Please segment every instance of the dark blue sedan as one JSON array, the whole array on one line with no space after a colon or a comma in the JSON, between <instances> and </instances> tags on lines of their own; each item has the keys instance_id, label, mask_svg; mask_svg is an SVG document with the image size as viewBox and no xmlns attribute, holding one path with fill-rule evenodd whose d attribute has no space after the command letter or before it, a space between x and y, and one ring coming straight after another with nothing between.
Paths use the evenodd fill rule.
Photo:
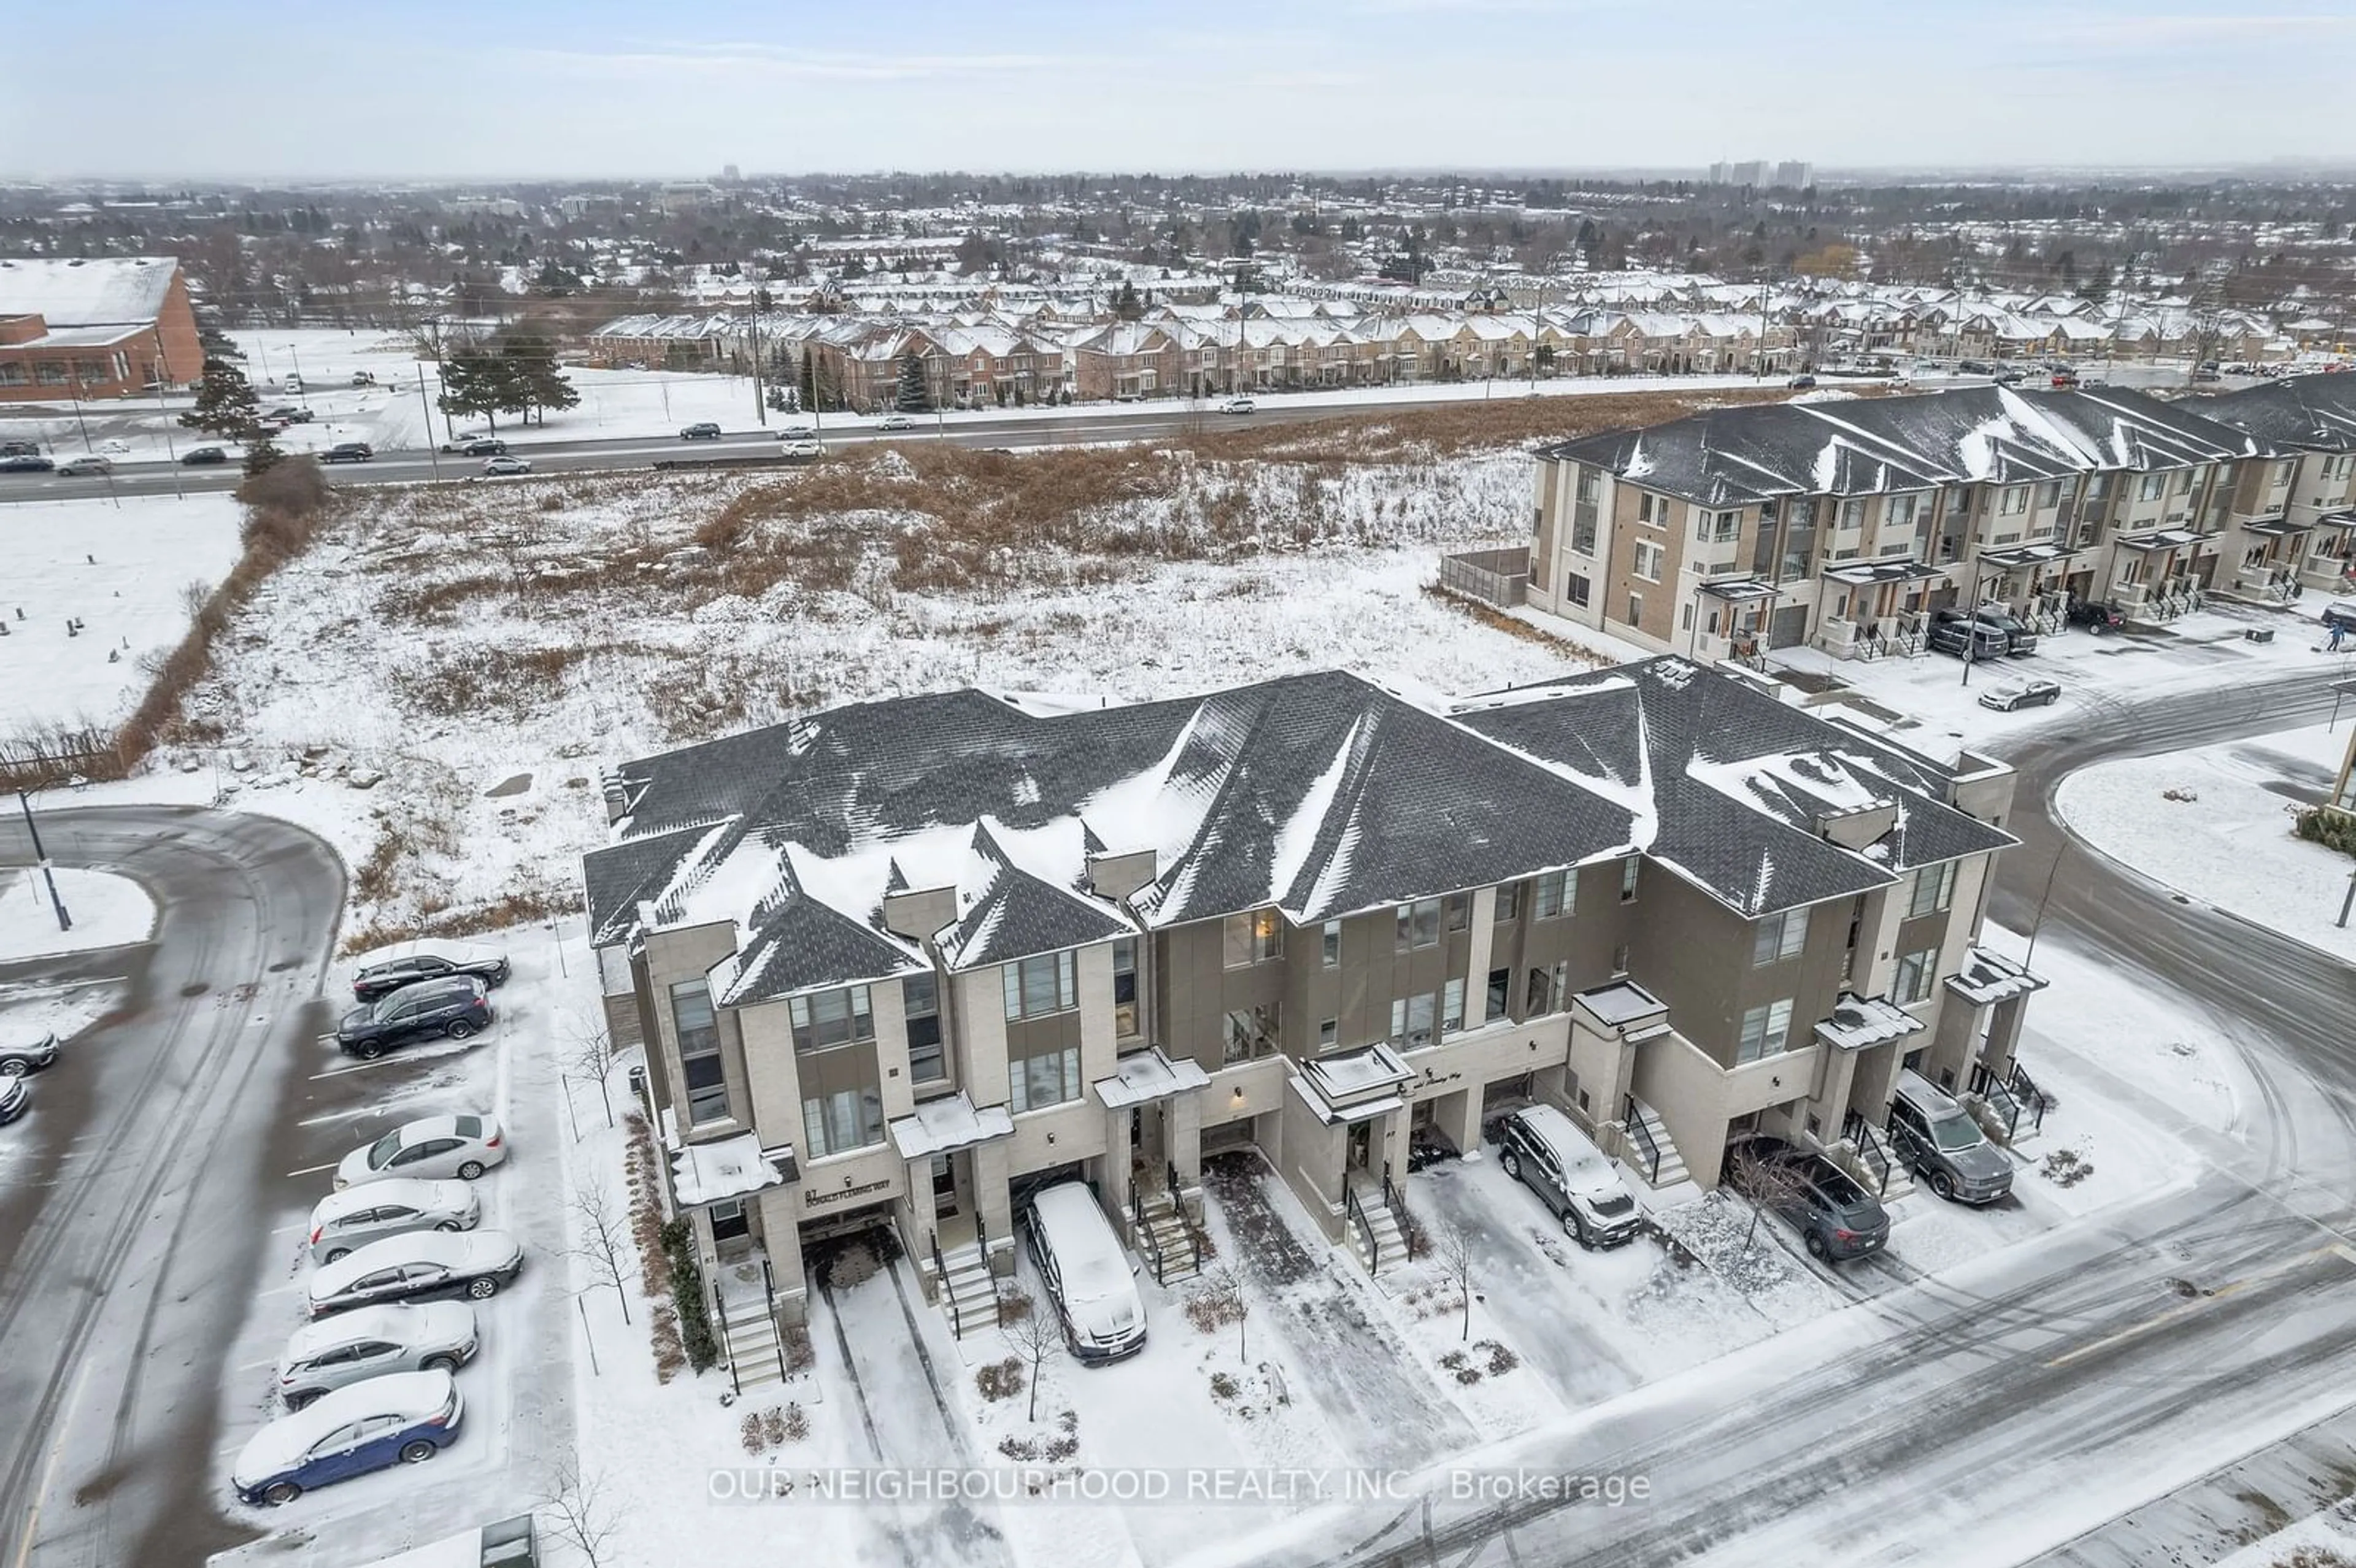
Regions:
<instances>
[{"instance_id":1,"label":"dark blue sedan","mask_svg":"<svg viewBox=\"0 0 2356 1568\"><path fill-rule=\"evenodd\" d=\"M301 1410L269 1423L247 1443L232 1467L231 1479L240 1499L250 1504L283 1505L320 1486L401 1464L423 1463L455 1439L463 1415L463 1399L450 1372L439 1370L379 1376L326 1393Z\"/></svg>"}]
</instances>

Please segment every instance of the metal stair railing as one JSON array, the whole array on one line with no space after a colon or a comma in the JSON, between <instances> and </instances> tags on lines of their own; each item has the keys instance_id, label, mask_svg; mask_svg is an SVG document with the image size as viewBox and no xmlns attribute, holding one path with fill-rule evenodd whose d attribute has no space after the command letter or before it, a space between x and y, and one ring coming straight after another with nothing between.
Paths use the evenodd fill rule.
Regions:
<instances>
[{"instance_id":1,"label":"metal stair railing","mask_svg":"<svg viewBox=\"0 0 2356 1568\"><path fill-rule=\"evenodd\" d=\"M1641 1107L1631 1093L1626 1100L1623 1115L1623 1125L1629 1131L1635 1145L1641 1147L1644 1157L1648 1185L1657 1186L1660 1162L1660 1153L1652 1136Z\"/></svg>"},{"instance_id":2,"label":"metal stair railing","mask_svg":"<svg viewBox=\"0 0 2356 1568\"><path fill-rule=\"evenodd\" d=\"M1345 1216L1355 1226L1364 1243L1370 1277L1378 1273L1379 1260L1378 1250L1370 1221L1360 1201L1355 1188L1344 1177Z\"/></svg>"},{"instance_id":3,"label":"metal stair railing","mask_svg":"<svg viewBox=\"0 0 2356 1568\"><path fill-rule=\"evenodd\" d=\"M958 1341L962 1339L962 1313L951 1286L945 1259L938 1244L937 1233L932 1233L928 1238L943 1302L948 1307L952 1320L953 1335Z\"/></svg>"}]
</instances>

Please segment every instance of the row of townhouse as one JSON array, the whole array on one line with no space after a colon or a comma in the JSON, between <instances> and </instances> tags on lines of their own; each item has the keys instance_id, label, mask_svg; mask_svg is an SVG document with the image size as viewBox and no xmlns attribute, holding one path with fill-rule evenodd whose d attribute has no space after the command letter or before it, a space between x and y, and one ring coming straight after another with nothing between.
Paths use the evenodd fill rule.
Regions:
<instances>
[{"instance_id":1,"label":"row of townhouse","mask_svg":"<svg viewBox=\"0 0 2356 1568\"><path fill-rule=\"evenodd\" d=\"M2073 599L2112 603L2131 618L2166 619L2210 592L2282 601L2304 588L2341 586L2356 527L2356 444L2350 440L2356 377L2321 376L2289 379L2224 398L2165 402L2133 390L2019 391L1992 386L1881 399L1737 407L1557 444L1538 452L1526 601L1537 609L1697 659L1748 658L1767 648L1812 645L1846 657L1919 651L1929 615L1954 603L1997 603L2049 625Z\"/></svg>"},{"instance_id":2,"label":"row of townhouse","mask_svg":"<svg viewBox=\"0 0 2356 1568\"><path fill-rule=\"evenodd\" d=\"M1085 710L971 690L861 704L622 764L607 780L614 842L584 857L585 891L616 1039L638 1042L669 1187L707 1267L775 1282L765 1308L789 1321L803 1311L806 1251L850 1229L889 1227L946 1305L1013 1266L1014 1216L1040 1183L1081 1178L1141 1248L1184 1247L1207 1154L1256 1147L1338 1244L1382 1245L1359 1215L1385 1210L1416 1139L1477 1149L1486 1113L1532 1100L1558 1104L1648 1182L1716 1184L1730 1136L1760 1127L1826 1148L1874 1181L1888 1172L1879 1139L1900 1068L1995 1102L2024 1081L2014 1056L2033 975L1978 944L2013 775L1978 756L1944 763L1779 699L1749 672L1665 657L1430 709L1339 671L1288 677L1204 696Z\"/></svg>"}]
</instances>

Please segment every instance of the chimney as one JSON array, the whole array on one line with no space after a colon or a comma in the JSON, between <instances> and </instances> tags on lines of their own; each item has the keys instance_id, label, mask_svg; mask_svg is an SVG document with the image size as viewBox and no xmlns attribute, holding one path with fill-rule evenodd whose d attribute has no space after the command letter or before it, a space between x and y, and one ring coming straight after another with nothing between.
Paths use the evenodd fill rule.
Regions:
<instances>
[{"instance_id":1,"label":"chimney","mask_svg":"<svg viewBox=\"0 0 2356 1568\"><path fill-rule=\"evenodd\" d=\"M1152 881L1158 873L1158 851L1148 849L1090 854L1086 863L1089 890L1097 896L1114 901L1120 901Z\"/></svg>"},{"instance_id":2,"label":"chimney","mask_svg":"<svg viewBox=\"0 0 2356 1568\"><path fill-rule=\"evenodd\" d=\"M607 822L610 827L628 814L628 793L621 777L617 773L607 771L600 776Z\"/></svg>"}]
</instances>

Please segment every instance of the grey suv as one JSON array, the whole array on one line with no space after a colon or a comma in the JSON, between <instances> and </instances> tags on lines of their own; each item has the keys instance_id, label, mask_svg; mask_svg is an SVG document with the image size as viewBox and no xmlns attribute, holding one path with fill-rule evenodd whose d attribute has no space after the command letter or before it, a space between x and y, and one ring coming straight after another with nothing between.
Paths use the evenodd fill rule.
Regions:
<instances>
[{"instance_id":1,"label":"grey suv","mask_svg":"<svg viewBox=\"0 0 2356 1568\"><path fill-rule=\"evenodd\" d=\"M2038 645L2038 634L2029 624L2000 606L1983 605L1976 613L1976 617L1981 625L1995 629L2005 636L2008 653L2017 656L2034 654Z\"/></svg>"},{"instance_id":2,"label":"grey suv","mask_svg":"<svg viewBox=\"0 0 2356 1568\"><path fill-rule=\"evenodd\" d=\"M1729 1150L1746 1149L1763 1168L1759 1198L1801 1232L1808 1253L1822 1261L1841 1261L1878 1252L1887 1243L1890 1218L1876 1199L1824 1155L1763 1134L1738 1139Z\"/></svg>"},{"instance_id":3,"label":"grey suv","mask_svg":"<svg viewBox=\"0 0 2356 1568\"><path fill-rule=\"evenodd\" d=\"M1617 1246L1635 1237L1643 1221L1635 1201L1612 1167L1559 1108L1539 1104L1508 1115L1499 1125L1500 1164L1506 1174L1531 1187L1558 1216L1568 1233L1587 1249Z\"/></svg>"},{"instance_id":4,"label":"grey suv","mask_svg":"<svg viewBox=\"0 0 2356 1568\"><path fill-rule=\"evenodd\" d=\"M1967 1111L1953 1098L1912 1071L1901 1072L1886 1122L1892 1150L1941 1198L1976 1205L1997 1202L2010 1194L2014 1173L2013 1162L1992 1144Z\"/></svg>"}]
</instances>

